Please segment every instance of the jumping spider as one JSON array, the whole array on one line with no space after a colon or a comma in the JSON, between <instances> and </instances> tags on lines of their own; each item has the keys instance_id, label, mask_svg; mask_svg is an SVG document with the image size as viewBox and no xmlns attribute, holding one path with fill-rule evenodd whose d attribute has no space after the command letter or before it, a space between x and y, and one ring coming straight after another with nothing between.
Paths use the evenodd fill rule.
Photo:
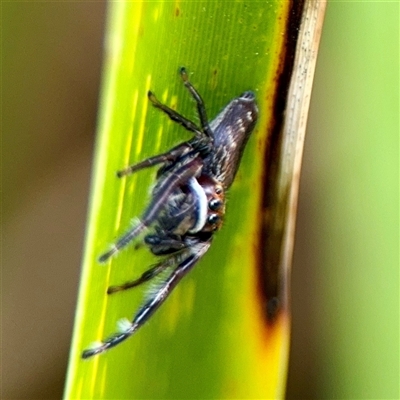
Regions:
<instances>
[{"instance_id":1,"label":"jumping spider","mask_svg":"<svg viewBox=\"0 0 400 400\"><path fill-rule=\"evenodd\" d=\"M151 232L144 237L144 242L155 256L165 256L137 279L119 286L108 287L109 294L128 289L150 280L167 269L171 271L147 301L139 309L131 321L125 320L119 325L122 330L83 352L82 357L87 358L103 352L125 340L143 325L165 300L179 282L207 252L211 244L214 232L220 229L225 212L225 194L234 180L244 148L257 120L258 110L253 92L247 91L235 98L209 123L206 114L204 103L200 95L190 82L185 68L181 68L180 73L183 83L195 101L200 122L199 126L160 102L152 92L148 91L148 97L153 106L164 112L172 120L194 134L193 138L176 146L167 152L147 159L118 172L117 176L122 177L147 167L161 165L156 174L156 183L152 191L151 200L138 222L130 229L105 253L98 258L102 264L146 230L152 228Z\"/></svg>"}]
</instances>

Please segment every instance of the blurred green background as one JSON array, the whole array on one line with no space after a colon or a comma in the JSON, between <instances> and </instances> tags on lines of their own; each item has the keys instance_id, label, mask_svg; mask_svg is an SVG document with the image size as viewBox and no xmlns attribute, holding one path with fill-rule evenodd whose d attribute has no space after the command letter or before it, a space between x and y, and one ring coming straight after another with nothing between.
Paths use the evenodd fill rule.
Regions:
<instances>
[{"instance_id":1,"label":"blurred green background","mask_svg":"<svg viewBox=\"0 0 400 400\"><path fill-rule=\"evenodd\" d=\"M328 5L317 66L305 147L292 281L293 330L287 398L399 399L399 73L399 2L331 1ZM2 4L2 320L2 399L60 398L62 394L74 313L84 232L100 78L106 3L48 3L11 2Z\"/></svg>"}]
</instances>

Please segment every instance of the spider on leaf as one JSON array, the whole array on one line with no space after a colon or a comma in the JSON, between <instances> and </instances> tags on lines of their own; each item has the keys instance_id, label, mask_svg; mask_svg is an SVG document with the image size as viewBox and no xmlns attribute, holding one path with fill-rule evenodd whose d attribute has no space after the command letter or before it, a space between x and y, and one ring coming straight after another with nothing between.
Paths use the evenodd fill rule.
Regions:
<instances>
[{"instance_id":1,"label":"spider on leaf","mask_svg":"<svg viewBox=\"0 0 400 400\"><path fill-rule=\"evenodd\" d=\"M126 176L145 168L160 165L156 175L156 182L151 194L150 202L137 223L113 244L110 249L99 257L99 262L104 263L144 231L150 230L144 237L144 242L153 254L162 258L159 262L146 271L137 279L118 286L108 287L108 294L128 289L150 280L166 270L172 270L136 313L131 321L125 319L119 324L121 331L83 351L82 358L87 358L103 352L125 340L138 330L152 315L165 300L182 278L187 274L209 249L215 232L221 228L225 210L225 194L235 178L245 146L257 120L258 110L253 92L247 91L230 101L222 111L209 123L204 103L200 95L190 82L185 68L181 68L180 73L183 83L195 101L200 122L200 127L196 124L160 102L152 92L148 91L148 97L153 106L161 110L172 120L194 134L192 139L182 143L162 154L151 157L117 172L118 177Z\"/></svg>"}]
</instances>

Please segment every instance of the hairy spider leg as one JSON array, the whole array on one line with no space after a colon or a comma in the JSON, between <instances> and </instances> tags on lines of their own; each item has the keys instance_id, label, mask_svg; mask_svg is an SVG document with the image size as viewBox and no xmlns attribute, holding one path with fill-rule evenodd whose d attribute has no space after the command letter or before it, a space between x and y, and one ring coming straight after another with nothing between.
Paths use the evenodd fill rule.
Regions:
<instances>
[{"instance_id":1,"label":"hairy spider leg","mask_svg":"<svg viewBox=\"0 0 400 400\"><path fill-rule=\"evenodd\" d=\"M167 255L181 250L188 246L181 240L166 237L162 238L157 238L157 244L149 244L155 237L153 236L150 240L145 242L151 247L151 251L154 255L159 256Z\"/></svg>"},{"instance_id":2,"label":"hairy spider leg","mask_svg":"<svg viewBox=\"0 0 400 400\"><path fill-rule=\"evenodd\" d=\"M165 205L170 194L179 186L183 184L192 177L198 175L204 165L199 158L194 158L194 159L176 169L171 171L170 173L155 190L154 195L150 203L139 222L120 238L111 248L111 249L99 257L99 262L104 263L112 256L128 244L152 223L153 223L162 209Z\"/></svg>"},{"instance_id":3,"label":"hairy spider leg","mask_svg":"<svg viewBox=\"0 0 400 400\"><path fill-rule=\"evenodd\" d=\"M142 169L154 166L158 164L169 162L173 162L186 152L191 150L193 148L185 142L173 148L169 151L146 159L138 163L129 166L117 172L117 177L121 178L121 177L132 174L132 173Z\"/></svg>"},{"instance_id":4,"label":"hairy spider leg","mask_svg":"<svg viewBox=\"0 0 400 400\"><path fill-rule=\"evenodd\" d=\"M183 277L188 273L207 251L210 248L211 240L207 242L198 242L188 254L188 256L182 260L152 297L140 308L127 328L123 332L114 334L108 338L100 345L83 351L82 356L85 359L103 352L117 345L127 339L139 329L153 314L166 299Z\"/></svg>"},{"instance_id":5,"label":"hairy spider leg","mask_svg":"<svg viewBox=\"0 0 400 400\"><path fill-rule=\"evenodd\" d=\"M200 138L204 137L204 134L200 128L195 124L191 121L174 110L163 104L157 99L153 92L148 91L148 99L152 102L153 106L161 110L168 115L171 120L183 126L187 130L194 133L196 137Z\"/></svg>"},{"instance_id":6,"label":"hairy spider leg","mask_svg":"<svg viewBox=\"0 0 400 400\"><path fill-rule=\"evenodd\" d=\"M172 266L175 262L175 257L169 257L161 262L154 265L149 269L144 272L137 280L129 281L121 285L110 286L107 290L107 294L111 294L133 288L154 278L155 277L167 268Z\"/></svg>"},{"instance_id":7,"label":"hairy spider leg","mask_svg":"<svg viewBox=\"0 0 400 400\"><path fill-rule=\"evenodd\" d=\"M198 92L191 83L186 70L185 67L180 67L180 74L185 86L189 91L192 96L196 102L198 114L200 119L202 129L204 133L207 137L213 138L213 133L210 127L207 116L205 107L204 102L202 98Z\"/></svg>"}]
</instances>

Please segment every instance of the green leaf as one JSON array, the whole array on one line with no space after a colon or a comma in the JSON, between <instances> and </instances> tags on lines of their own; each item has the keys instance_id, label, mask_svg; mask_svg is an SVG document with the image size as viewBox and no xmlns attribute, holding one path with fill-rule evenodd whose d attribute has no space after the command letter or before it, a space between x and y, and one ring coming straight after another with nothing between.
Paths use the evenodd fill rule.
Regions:
<instances>
[{"instance_id":1,"label":"green leaf","mask_svg":"<svg viewBox=\"0 0 400 400\"><path fill-rule=\"evenodd\" d=\"M280 276L282 244L265 243L278 257L265 256L262 233L267 228L283 242L287 208L291 203L288 186L281 195L280 167L271 172L272 166L281 165L280 156L274 153L272 132L281 132L283 108L278 101L286 98L303 4L277 1L192 2L110 2L104 77L88 227L80 293L65 399L90 398L258 398L283 397L289 338L286 280L274 286L280 292L270 298L264 281ZM137 249L132 245L103 266L96 261L112 242L127 230L133 217L140 216L149 199L150 188L155 179L155 169L144 170L122 179L116 178L115 171L166 150L192 136L149 104L146 93L151 89L160 100L189 118L196 120L195 106L176 72L184 65L190 73L190 79L204 99L210 119L214 118L225 104L244 91L251 90L256 93L260 114L257 126L247 146L239 172L228 196L225 226L217 234L210 250L192 272L182 282L154 317L129 340L106 353L88 360L80 359L81 353L92 341L101 340L116 330L115 324L120 318L132 316L143 300L143 288L138 288L107 297L107 287L137 278L157 259L143 246ZM264 198L272 189L282 211L278 228L265 207ZM269 260L278 260L272 271L265 273ZM264 187L269 172L274 178L269 187ZM285 185L290 184L292 174L286 172ZM275 301L279 307L276 313L269 308Z\"/></svg>"}]
</instances>

